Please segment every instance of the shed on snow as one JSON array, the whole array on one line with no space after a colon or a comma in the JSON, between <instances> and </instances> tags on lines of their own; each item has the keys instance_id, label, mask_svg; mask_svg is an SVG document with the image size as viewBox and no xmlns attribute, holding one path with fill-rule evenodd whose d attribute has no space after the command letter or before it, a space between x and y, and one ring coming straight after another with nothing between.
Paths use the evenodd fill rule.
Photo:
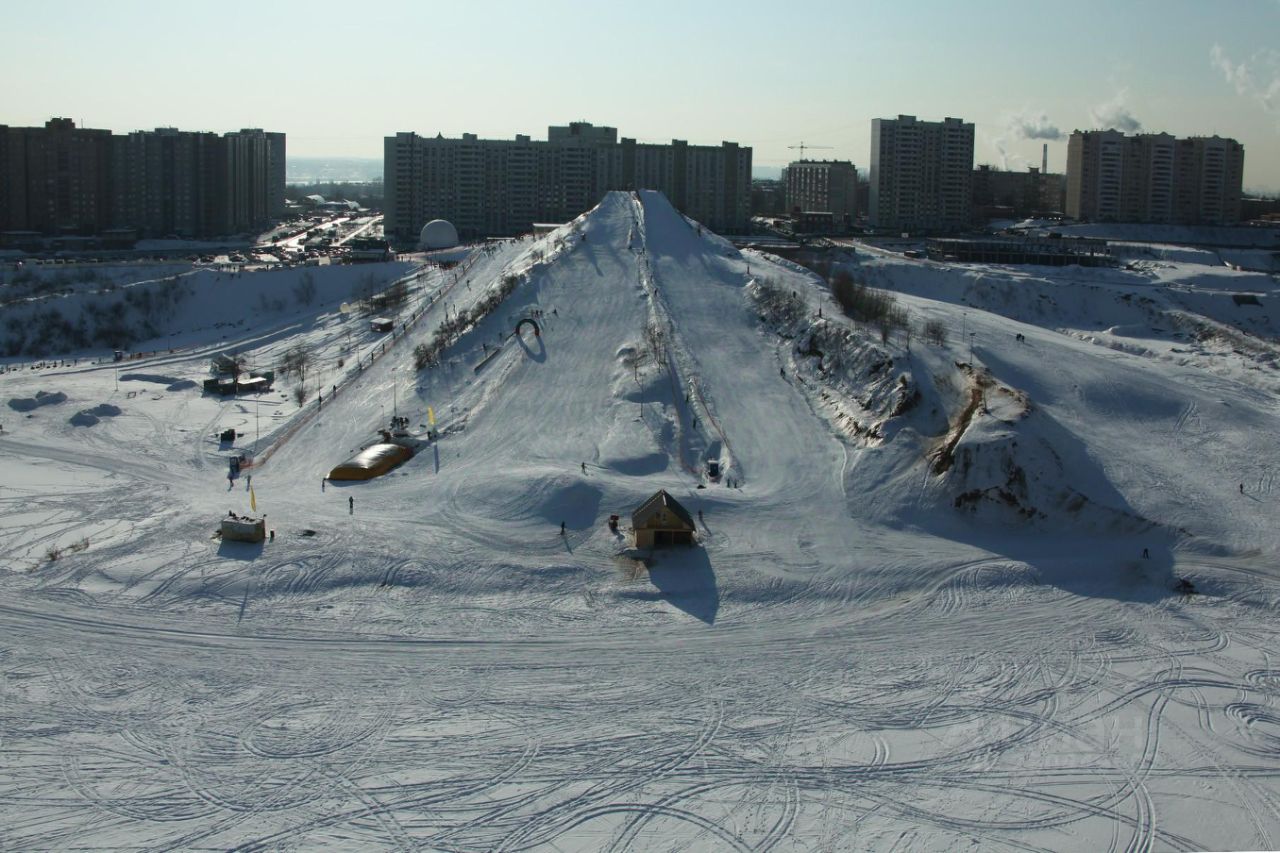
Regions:
<instances>
[{"instance_id":1,"label":"shed on snow","mask_svg":"<svg viewBox=\"0 0 1280 853\"><path fill-rule=\"evenodd\" d=\"M220 527L221 538L225 541L237 541L253 543L266 541L265 519L230 514L227 518L222 519Z\"/></svg>"},{"instance_id":2,"label":"shed on snow","mask_svg":"<svg viewBox=\"0 0 1280 853\"><path fill-rule=\"evenodd\" d=\"M366 448L350 459L332 469L328 476L329 480L369 480L384 474L413 455L412 449L400 445L388 443L377 443Z\"/></svg>"},{"instance_id":3,"label":"shed on snow","mask_svg":"<svg viewBox=\"0 0 1280 853\"><path fill-rule=\"evenodd\" d=\"M676 545L693 545L696 528L693 520L688 511L665 490L660 490L632 513L632 524L635 534L635 547L648 548Z\"/></svg>"}]
</instances>

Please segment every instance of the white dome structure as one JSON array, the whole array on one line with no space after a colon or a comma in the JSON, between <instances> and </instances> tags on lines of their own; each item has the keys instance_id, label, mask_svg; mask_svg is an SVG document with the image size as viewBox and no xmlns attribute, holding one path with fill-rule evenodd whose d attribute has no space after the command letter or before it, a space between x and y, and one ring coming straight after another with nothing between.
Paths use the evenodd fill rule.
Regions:
<instances>
[{"instance_id":1,"label":"white dome structure","mask_svg":"<svg viewBox=\"0 0 1280 853\"><path fill-rule=\"evenodd\" d=\"M460 244L456 228L446 220L436 219L427 223L421 230L419 244L425 250L434 250L451 248Z\"/></svg>"}]
</instances>

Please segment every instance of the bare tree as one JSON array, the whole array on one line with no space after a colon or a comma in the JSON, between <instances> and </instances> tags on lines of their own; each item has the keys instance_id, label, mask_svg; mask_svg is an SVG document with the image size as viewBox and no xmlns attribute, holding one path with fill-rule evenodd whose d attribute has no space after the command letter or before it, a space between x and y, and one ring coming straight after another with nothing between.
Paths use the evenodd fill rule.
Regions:
<instances>
[{"instance_id":1,"label":"bare tree","mask_svg":"<svg viewBox=\"0 0 1280 853\"><path fill-rule=\"evenodd\" d=\"M279 372L284 376L291 374L296 374L300 381L305 381L305 376L312 360L310 351L303 344L298 344L287 350L282 356L279 368Z\"/></svg>"},{"instance_id":2,"label":"bare tree","mask_svg":"<svg viewBox=\"0 0 1280 853\"><path fill-rule=\"evenodd\" d=\"M923 330L923 336L926 342L934 346L945 346L947 341L947 333L946 326L940 320L930 320L924 323Z\"/></svg>"}]
</instances>

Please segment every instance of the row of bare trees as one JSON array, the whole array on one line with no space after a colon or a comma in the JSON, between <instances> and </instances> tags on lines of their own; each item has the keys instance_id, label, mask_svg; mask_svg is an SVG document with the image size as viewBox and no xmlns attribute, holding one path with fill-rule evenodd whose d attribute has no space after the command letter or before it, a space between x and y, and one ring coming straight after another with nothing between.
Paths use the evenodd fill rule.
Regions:
<instances>
[{"instance_id":1,"label":"row of bare trees","mask_svg":"<svg viewBox=\"0 0 1280 853\"><path fill-rule=\"evenodd\" d=\"M520 276L509 274L502 277L498 286L469 308L446 317L429 341L418 344L414 349L414 359L415 369L420 370L438 363L445 349L454 342L468 329L495 310L514 290L520 282Z\"/></svg>"},{"instance_id":2,"label":"row of bare trees","mask_svg":"<svg viewBox=\"0 0 1280 853\"><path fill-rule=\"evenodd\" d=\"M903 333L909 348L911 338L917 330L913 328L906 310L897 305L897 299L888 292L868 287L864 282L856 281L848 270L840 269L830 276L829 281L832 292L845 314L856 321L871 325L878 329L883 342L887 342L895 330ZM919 325L918 332L927 344L944 347L947 339L947 329L940 320L928 320Z\"/></svg>"}]
</instances>

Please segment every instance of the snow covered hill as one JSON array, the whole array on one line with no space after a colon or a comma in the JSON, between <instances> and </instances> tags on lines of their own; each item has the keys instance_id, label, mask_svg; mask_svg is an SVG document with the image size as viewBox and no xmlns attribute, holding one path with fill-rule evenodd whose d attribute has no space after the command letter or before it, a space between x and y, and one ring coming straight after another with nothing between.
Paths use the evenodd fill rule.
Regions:
<instances>
[{"instance_id":1,"label":"snow covered hill","mask_svg":"<svg viewBox=\"0 0 1280 853\"><path fill-rule=\"evenodd\" d=\"M451 849L819 849L1000 847L1095 850L1274 847L1280 837L1274 609L1280 601L1272 469L1280 424L1274 280L1162 259L1126 271L946 266L857 250L850 273L893 294L913 331L934 322L935 339L849 320L824 282L800 266L731 247L648 192L615 194L547 237L473 249L458 270L406 269L408 294L392 334L337 308L354 286L344 273L316 270L314 300L292 299L299 275L220 282L285 306L232 317L194 296L159 330L181 343L126 365L84 363L2 374L0 450L0 834L5 846L356 847ZM300 345L313 354L310 371L255 399L202 395L210 354L230 349L260 368ZM631 511L662 488L697 519L698 547L640 553L626 536ZM415 457L376 481L326 484L323 474L374 439L398 415L422 444ZM276 537L260 546L210 539L218 519L258 508ZM227 459L243 452L259 463L228 481ZM438 356L419 370L414 348Z\"/></svg>"}]
</instances>

